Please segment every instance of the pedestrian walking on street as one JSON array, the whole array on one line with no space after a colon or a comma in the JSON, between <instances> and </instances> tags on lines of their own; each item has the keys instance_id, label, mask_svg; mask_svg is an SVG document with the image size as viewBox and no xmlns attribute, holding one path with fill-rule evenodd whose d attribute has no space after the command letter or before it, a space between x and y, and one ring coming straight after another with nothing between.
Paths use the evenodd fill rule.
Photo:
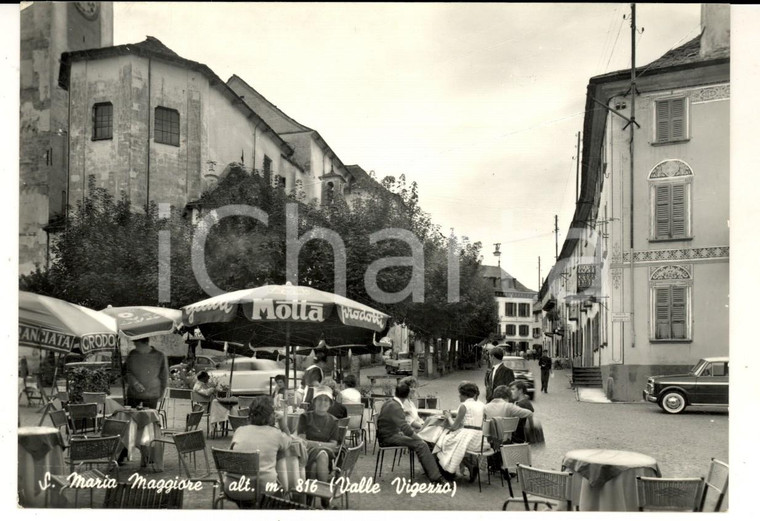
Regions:
<instances>
[{"instance_id":1,"label":"pedestrian walking on street","mask_svg":"<svg viewBox=\"0 0 760 521\"><path fill-rule=\"evenodd\" d=\"M509 385L516 379L513 371L502 363L504 353L501 348L493 348L490 352L490 356L492 367L486 374L485 378L486 398L486 402L490 402L493 397L493 390L500 385Z\"/></svg>"},{"instance_id":2,"label":"pedestrian walking on street","mask_svg":"<svg viewBox=\"0 0 760 521\"><path fill-rule=\"evenodd\" d=\"M548 386L549 380L551 373L552 364L552 360L545 351L539 360L538 364L541 370L541 391L548 394Z\"/></svg>"}]
</instances>

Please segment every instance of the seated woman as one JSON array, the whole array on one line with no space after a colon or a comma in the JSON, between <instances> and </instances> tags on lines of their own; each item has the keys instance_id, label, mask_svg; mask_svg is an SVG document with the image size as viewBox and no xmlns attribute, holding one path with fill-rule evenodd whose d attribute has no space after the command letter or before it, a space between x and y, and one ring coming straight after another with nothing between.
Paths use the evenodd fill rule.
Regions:
<instances>
[{"instance_id":1,"label":"seated woman","mask_svg":"<svg viewBox=\"0 0 760 521\"><path fill-rule=\"evenodd\" d=\"M420 431L423 427L425 422L419 417L417 405L416 406L417 396L418 382L416 378L412 376L402 378L401 382L407 384L410 388L410 392L409 397L403 401L402 405L407 422L410 424L415 431Z\"/></svg>"},{"instance_id":2,"label":"seated woman","mask_svg":"<svg viewBox=\"0 0 760 521\"><path fill-rule=\"evenodd\" d=\"M456 473L461 464L468 468L471 482L477 478L478 466L469 458L465 459L466 450L476 452L480 450L485 406L482 402L476 401L479 391L477 385L471 382L464 381L458 386L459 396L461 404L458 409L456 419L452 420L449 410L444 412L448 430L439 438L433 451L437 456L441 467L452 476Z\"/></svg>"},{"instance_id":3,"label":"seated woman","mask_svg":"<svg viewBox=\"0 0 760 521\"><path fill-rule=\"evenodd\" d=\"M328 412L333 400L332 392L328 387L321 386L314 388L313 409L304 413L300 416L297 431L298 435L307 440L308 456L306 467L306 474L308 479L317 479L325 482L329 481L332 463L336 455L340 443L337 420ZM327 506L327 502L323 501L323 506Z\"/></svg>"},{"instance_id":4,"label":"seated woman","mask_svg":"<svg viewBox=\"0 0 760 521\"><path fill-rule=\"evenodd\" d=\"M274 378L274 388L272 392L272 396L275 409L281 409L285 403L286 400L285 389L286 380L284 375L276 375Z\"/></svg>"},{"instance_id":5,"label":"seated woman","mask_svg":"<svg viewBox=\"0 0 760 521\"><path fill-rule=\"evenodd\" d=\"M210 379L209 374L205 371L201 371L197 376L192 391L194 401L200 403L208 403L212 401L216 394L216 387L209 383Z\"/></svg>"},{"instance_id":6,"label":"seated woman","mask_svg":"<svg viewBox=\"0 0 760 521\"><path fill-rule=\"evenodd\" d=\"M271 397L267 396L259 396L251 403L249 415L250 425L239 427L234 433L230 447L231 450L246 452L259 451L259 479L257 487L261 491L267 490L267 484L277 485L282 490L288 491L290 487L295 485L298 478L303 479L305 474L295 471L301 475L289 476L293 468L300 468L297 461L288 461L293 458L285 453L294 443L299 443L289 433L286 416L281 416L279 420L279 430L275 425L276 416ZM252 508L256 506L248 504L254 500L252 492L236 492L243 507ZM229 495L229 489L226 482L225 487ZM231 476L230 481L236 481Z\"/></svg>"}]
</instances>

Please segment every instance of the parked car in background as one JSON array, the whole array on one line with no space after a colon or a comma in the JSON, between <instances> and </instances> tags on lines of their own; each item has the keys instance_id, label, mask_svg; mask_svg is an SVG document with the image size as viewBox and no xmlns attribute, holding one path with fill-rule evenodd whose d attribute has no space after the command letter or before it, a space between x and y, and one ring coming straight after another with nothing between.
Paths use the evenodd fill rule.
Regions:
<instances>
[{"instance_id":1,"label":"parked car in background","mask_svg":"<svg viewBox=\"0 0 760 521\"><path fill-rule=\"evenodd\" d=\"M208 371L211 378L224 383L228 383L232 372L232 380L231 393L237 395L258 395L270 393L270 379L285 372L284 363L264 359L237 357L234 360L234 371L232 364L232 359L228 359L219 364L217 369ZM297 370L296 375L297 382L302 376L302 372Z\"/></svg>"},{"instance_id":2,"label":"parked car in background","mask_svg":"<svg viewBox=\"0 0 760 521\"><path fill-rule=\"evenodd\" d=\"M510 368L514 373L516 379L525 381L528 385L528 395L531 400L534 398L535 388L534 377L528 366L527 362L523 357L517 356L504 356L502 359L502 364Z\"/></svg>"},{"instance_id":3,"label":"parked car in background","mask_svg":"<svg viewBox=\"0 0 760 521\"><path fill-rule=\"evenodd\" d=\"M183 370L187 370L192 367L196 373L202 371L210 371L216 369L218 365L233 357L239 357L239 355L232 354L226 355L222 353L218 355L196 355L193 364L193 359L186 358L179 363L171 366L169 368L170 373L175 372L179 372Z\"/></svg>"},{"instance_id":4,"label":"parked car in background","mask_svg":"<svg viewBox=\"0 0 760 521\"><path fill-rule=\"evenodd\" d=\"M728 385L729 363L728 357L711 357L699 360L688 373L656 376L649 377L643 395L645 401L658 404L663 411L672 414L677 414L683 412L687 406L696 406L727 407L729 403L729 390Z\"/></svg>"},{"instance_id":5,"label":"parked car in background","mask_svg":"<svg viewBox=\"0 0 760 521\"><path fill-rule=\"evenodd\" d=\"M387 374L406 374L411 375L413 371L412 370L413 357L409 352L395 353L392 352L383 356Z\"/></svg>"}]
</instances>

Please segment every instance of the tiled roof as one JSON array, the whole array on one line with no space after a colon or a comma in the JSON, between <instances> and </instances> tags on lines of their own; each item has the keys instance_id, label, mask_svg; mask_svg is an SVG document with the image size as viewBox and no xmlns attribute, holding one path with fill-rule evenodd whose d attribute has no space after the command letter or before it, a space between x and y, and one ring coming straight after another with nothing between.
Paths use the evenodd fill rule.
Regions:
<instances>
[{"instance_id":1,"label":"tiled roof","mask_svg":"<svg viewBox=\"0 0 760 521\"><path fill-rule=\"evenodd\" d=\"M497 266L485 265L480 265L480 271L482 278L501 278L502 292L506 293L513 292L523 292L536 293L536 291L530 289L521 283L507 272Z\"/></svg>"}]
</instances>

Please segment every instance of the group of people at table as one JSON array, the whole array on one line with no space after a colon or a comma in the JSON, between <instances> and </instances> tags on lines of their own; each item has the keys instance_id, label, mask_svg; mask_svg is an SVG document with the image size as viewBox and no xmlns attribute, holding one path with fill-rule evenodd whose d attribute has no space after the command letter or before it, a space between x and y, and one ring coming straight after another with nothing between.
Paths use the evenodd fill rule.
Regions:
<instances>
[{"instance_id":1,"label":"group of people at table","mask_svg":"<svg viewBox=\"0 0 760 521\"><path fill-rule=\"evenodd\" d=\"M300 480L308 478L328 482L340 444L338 420L347 416L345 404L362 404L355 375L346 375L341 385L326 376L326 355L318 352L314 364L305 370L300 387L288 400L284 375L276 377L272 396L255 397L248 410L249 424L235 430L229 448L245 452L259 451L259 487L275 486L284 491L292 490ZM485 378L487 404L478 400L480 390L474 382L461 382L458 387L460 405L454 416L448 411L421 419L416 404L418 382L414 377L405 378L398 383L393 397L385 400L376 419L376 436L380 446L402 446L414 451L430 481L436 483L446 483L454 480L467 469L470 481L477 479L478 464L467 452L480 450L483 421L488 417L519 417L521 422L512 442L522 442L522 423L533 414L533 408L526 394L527 386L515 378L513 372L501 363L503 352L498 348L491 351L492 367ZM209 382L208 373L201 372L193 389L194 395L212 402L216 389ZM294 433L288 421L288 413L294 404L302 407ZM160 378L162 364L139 364L144 368ZM238 500L241 506L247 506L246 494L242 493Z\"/></svg>"}]
</instances>

